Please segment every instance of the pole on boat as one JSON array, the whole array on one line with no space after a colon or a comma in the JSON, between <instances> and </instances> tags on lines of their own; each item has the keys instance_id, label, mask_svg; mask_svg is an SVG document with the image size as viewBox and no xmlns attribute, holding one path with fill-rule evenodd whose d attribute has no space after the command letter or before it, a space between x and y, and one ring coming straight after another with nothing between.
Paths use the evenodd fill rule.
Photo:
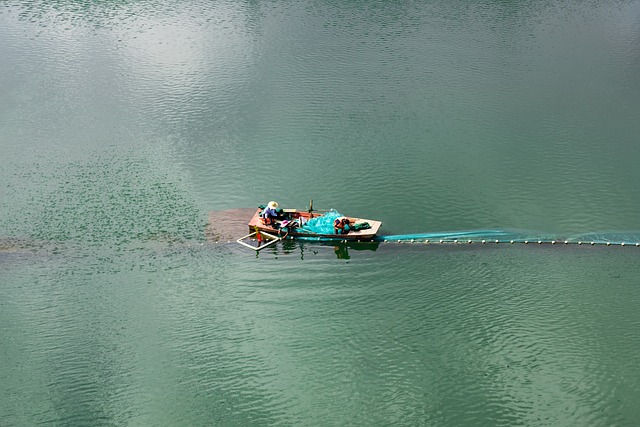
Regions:
<instances>
[{"instance_id":1,"label":"pole on boat","mask_svg":"<svg viewBox=\"0 0 640 427\"><path fill-rule=\"evenodd\" d=\"M310 199L309 208L309 217L312 218L313 218L313 213L312 215L313 208L313 204L312 206L313 201L314 200Z\"/></svg>"}]
</instances>

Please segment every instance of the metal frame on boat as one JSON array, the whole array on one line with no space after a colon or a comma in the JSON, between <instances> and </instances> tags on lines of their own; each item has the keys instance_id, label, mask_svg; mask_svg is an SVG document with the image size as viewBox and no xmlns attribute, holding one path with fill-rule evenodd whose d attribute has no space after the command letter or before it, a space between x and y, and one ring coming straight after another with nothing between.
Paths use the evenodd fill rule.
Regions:
<instances>
[{"instance_id":1,"label":"metal frame on boat","mask_svg":"<svg viewBox=\"0 0 640 427\"><path fill-rule=\"evenodd\" d=\"M283 239L282 238L265 232L255 231L254 232L242 237L237 239L237 243L242 245L253 250L258 251L271 245ZM257 246L255 246L246 242L246 239L253 240L254 235L256 238ZM270 240L262 245L262 237L265 237L265 240Z\"/></svg>"}]
</instances>

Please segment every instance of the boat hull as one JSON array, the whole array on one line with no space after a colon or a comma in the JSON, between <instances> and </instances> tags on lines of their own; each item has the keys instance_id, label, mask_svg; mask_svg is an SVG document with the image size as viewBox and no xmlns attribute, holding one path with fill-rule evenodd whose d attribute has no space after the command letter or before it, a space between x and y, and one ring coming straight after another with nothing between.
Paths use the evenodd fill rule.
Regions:
<instances>
[{"instance_id":1,"label":"boat hull","mask_svg":"<svg viewBox=\"0 0 640 427\"><path fill-rule=\"evenodd\" d=\"M370 241L375 238L382 223L378 221L347 216L351 223L356 224L366 222L371 226L371 228L355 231L352 230L345 234L320 234L308 232L295 228L288 231L281 230L277 227L264 224L262 218L260 217L261 209L257 209L253 216L248 224L250 232L258 230L266 233L295 238L313 240L358 241ZM305 222L313 218L321 216L321 213L299 211L294 209L285 209L284 212L287 217L293 219L301 219Z\"/></svg>"}]
</instances>

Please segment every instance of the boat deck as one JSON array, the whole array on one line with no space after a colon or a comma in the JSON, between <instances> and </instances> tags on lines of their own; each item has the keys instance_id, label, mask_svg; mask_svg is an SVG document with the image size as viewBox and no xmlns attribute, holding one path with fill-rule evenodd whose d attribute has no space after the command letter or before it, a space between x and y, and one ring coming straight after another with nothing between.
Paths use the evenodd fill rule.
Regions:
<instances>
[{"instance_id":1,"label":"boat deck","mask_svg":"<svg viewBox=\"0 0 640 427\"><path fill-rule=\"evenodd\" d=\"M367 222L372 228L355 231L352 230L345 234L318 234L295 229L289 232L288 236L299 238L316 238L336 240L363 241L368 241L375 238L382 224L380 221L346 216L353 224L357 224ZM261 209L257 209L248 224L249 230L253 232L256 228L261 231L273 234L283 234L278 228L266 225L262 221L260 217ZM300 218L305 222L311 219L322 215L322 213L311 213L303 211L299 211L294 209L285 209L284 212L295 219Z\"/></svg>"}]
</instances>

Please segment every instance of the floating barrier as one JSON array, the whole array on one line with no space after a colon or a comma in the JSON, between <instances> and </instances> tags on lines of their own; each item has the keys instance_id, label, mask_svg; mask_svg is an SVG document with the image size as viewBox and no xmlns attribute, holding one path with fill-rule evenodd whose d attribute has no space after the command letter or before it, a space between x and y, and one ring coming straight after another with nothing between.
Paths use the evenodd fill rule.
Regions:
<instances>
[{"instance_id":1,"label":"floating barrier","mask_svg":"<svg viewBox=\"0 0 640 427\"><path fill-rule=\"evenodd\" d=\"M549 244L554 245L561 242L567 245L574 244L579 245L588 244L593 246L597 245L616 246L629 246L640 247L640 233L608 233L588 234L562 238L553 235L518 232L502 230L472 230L468 231L444 232L378 236L374 241L388 243L456 244L526 244Z\"/></svg>"}]
</instances>

